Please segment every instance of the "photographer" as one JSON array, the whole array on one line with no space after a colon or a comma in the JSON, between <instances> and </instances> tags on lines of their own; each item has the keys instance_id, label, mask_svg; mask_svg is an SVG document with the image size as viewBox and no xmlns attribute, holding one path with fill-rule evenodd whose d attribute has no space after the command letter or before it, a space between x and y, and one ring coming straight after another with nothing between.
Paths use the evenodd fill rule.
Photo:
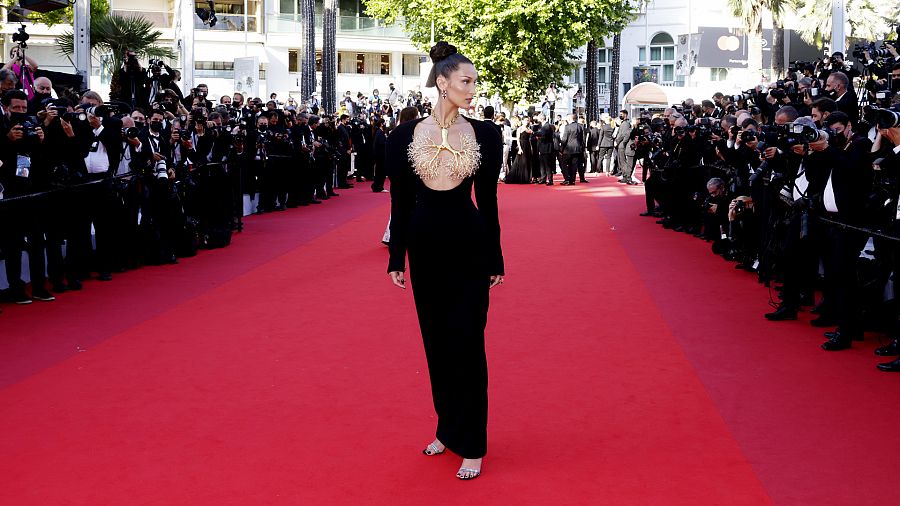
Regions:
<instances>
[{"instance_id":1,"label":"photographer","mask_svg":"<svg viewBox=\"0 0 900 506\"><path fill-rule=\"evenodd\" d=\"M137 107L148 108L150 104L147 93L149 79L146 71L140 64L135 52L128 50L124 56L125 59L122 68L118 70L118 80L117 87L112 87L110 91L110 99L124 102L130 105L132 109Z\"/></svg>"},{"instance_id":2,"label":"photographer","mask_svg":"<svg viewBox=\"0 0 900 506\"><path fill-rule=\"evenodd\" d=\"M823 153L831 163L825 186L822 190L822 200L818 207L823 217L840 223L859 226L866 224L865 205L871 188L873 175L870 155L872 143L869 139L854 132L852 119L837 111L829 117L828 124L832 130L827 134L829 141ZM838 325L837 331L829 335L829 341L823 344L823 350L834 351L849 348L852 340L861 340L863 335L862 308L860 302L860 290L856 269L859 253L867 241L867 236L835 223L826 222L823 246L823 264L825 268L825 289L824 294Z\"/></svg>"},{"instance_id":3,"label":"photographer","mask_svg":"<svg viewBox=\"0 0 900 506\"><path fill-rule=\"evenodd\" d=\"M45 225L47 240L47 264L48 276L54 292L59 293L69 290L81 290L80 272L85 264L84 255L80 258L77 247L67 247L67 255L64 260L63 249L66 241L77 240L81 212L75 211L81 207L81 203L73 187L84 182L85 174L84 162L81 157L73 125L84 122L88 119L84 113L75 112L67 99L45 100L44 110L40 112L45 138L42 151L44 158L43 162L49 169L49 187L63 189L48 197L42 219Z\"/></svg>"},{"instance_id":4,"label":"photographer","mask_svg":"<svg viewBox=\"0 0 900 506\"><path fill-rule=\"evenodd\" d=\"M28 100L34 99L34 83L35 79L34 74L38 67L36 61L26 55L24 49L20 46L15 46L10 49L9 60L1 69L12 71L16 78L20 87L26 92Z\"/></svg>"},{"instance_id":5,"label":"photographer","mask_svg":"<svg viewBox=\"0 0 900 506\"><path fill-rule=\"evenodd\" d=\"M56 299L46 290L45 263L45 240L40 221L39 203L29 199L3 204L1 221L4 225L0 232L0 246L6 257L5 267L12 301L18 304L30 304L32 300L51 301ZM40 159L44 133L36 118L27 116L27 94L20 90L10 90L5 93L1 99L5 113L0 124L0 183L4 188L4 198L19 197L46 188L46 166ZM32 288L31 298L26 295L24 283L21 278L21 253L25 250L26 238Z\"/></svg>"},{"instance_id":6,"label":"photographer","mask_svg":"<svg viewBox=\"0 0 900 506\"><path fill-rule=\"evenodd\" d=\"M86 264L80 262L83 276L91 270L96 270L99 280L108 281L112 279L111 271L116 260L115 227L114 213L116 197L113 186L113 177L118 167L122 152L121 132L122 128L121 120L113 116L113 110L107 105L92 106L93 98L84 98L79 110L87 115L87 121L73 124L80 155L84 162L87 183L92 182L79 192L79 200L84 203L84 212L79 213L79 229L72 241L82 259L91 252L91 224L93 224L96 248L93 269Z\"/></svg>"},{"instance_id":7,"label":"photographer","mask_svg":"<svg viewBox=\"0 0 900 506\"><path fill-rule=\"evenodd\" d=\"M895 108L878 110L875 116L875 125L878 130L876 145L878 159L875 162L875 168L882 178L895 181L900 171L900 112ZM900 355L900 342L897 338L897 329L893 328L892 332L894 340L887 346L880 347L874 351L877 356L893 356ZM895 277L900 270L900 249L895 241L890 244L889 264ZM900 372L900 358L890 362L878 364L879 369L886 372ZM890 234L895 237L900 237L900 220L894 219L888 229ZM892 205L897 206L898 191L896 185L892 185L889 196ZM892 314L892 320L896 318L896 314ZM894 213L896 209L888 209Z\"/></svg>"},{"instance_id":8,"label":"photographer","mask_svg":"<svg viewBox=\"0 0 900 506\"><path fill-rule=\"evenodd\" d=\"M321 204L319 200L314 197L315 177L313 173L313 152L317 146L310 124L310 116L306 113L300 113L297 118L297 122L291 129L292 144L297 167L289 172L287 185L288 191L288 205L306 206L310 204Z\"/></svg>"},{"instance_id":9,"label":"photographer","mask_svg":"<svg viewBox=\"0 0 900 506\"><path fill-rule=\"evenodd\" d=\"M825 86L826 93L835 101L837 110L844 112L854 124L859 118L859 109L858 98L855 91L851 88L851 82L847 74L840 72L833 72L828 75Z\"/></svg>"}]
</instances>

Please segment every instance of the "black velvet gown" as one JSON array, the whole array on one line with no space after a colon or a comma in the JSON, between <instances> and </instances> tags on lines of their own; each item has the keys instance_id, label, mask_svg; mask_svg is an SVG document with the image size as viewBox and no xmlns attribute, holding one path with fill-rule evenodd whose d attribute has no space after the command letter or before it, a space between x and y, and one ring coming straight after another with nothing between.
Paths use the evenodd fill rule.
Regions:
<instances>
[{"instance_id":1,"label":"black velvet gown","mask_svg":"<svg viewBox=\"0 0 900 506\"><path fill-rule=\"evenodd\" d=\"M495 128L484 122L470 120L481 152L480 167L453 190L439 191L428 188L414 171L408 153L414 130L421 120L402 123L388 137L386 158L387 172L390 178L392 204L389 272L405 270L405 256L409 254L410 278L429 369L434 405L438 418L436 437L450 450L465 458L477 459L485 456L487 441L487 368L484 344L484 332L487 320L490 276L504 274L503 261L500 245L497 200L497 187L502 155L502 141ZM472 201L473 186L477 205Z\"/></svg>"}]
</instances>

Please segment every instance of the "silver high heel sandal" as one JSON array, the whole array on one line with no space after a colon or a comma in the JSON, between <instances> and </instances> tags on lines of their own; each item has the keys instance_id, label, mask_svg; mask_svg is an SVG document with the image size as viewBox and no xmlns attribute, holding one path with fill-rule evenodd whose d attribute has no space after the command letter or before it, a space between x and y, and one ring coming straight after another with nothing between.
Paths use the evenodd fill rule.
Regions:
<instances>
[{"instance_id":1,"label":"silver high heel sandal","mask_svg":"<svg viewBox=\"0 0 900 506\"><path fill-rule=\"evenodd\" d=\"M468 480L477 478L482 472L478 469L469 468L465 467L461 467L457 473L457 477L462 480Z\"/></svg>"},{"instance_id":2,"label":"silver high heel sandal","mask_svg":"<svg viewBox=\"0 0 900 506\"><path fill-rule=\"evenodd\" d=\"M423 450L423 454L429 456L433 456L438 455L444 452L446 448L439 450L435 443L433 442Z\"/></svg>"}]
</instances>

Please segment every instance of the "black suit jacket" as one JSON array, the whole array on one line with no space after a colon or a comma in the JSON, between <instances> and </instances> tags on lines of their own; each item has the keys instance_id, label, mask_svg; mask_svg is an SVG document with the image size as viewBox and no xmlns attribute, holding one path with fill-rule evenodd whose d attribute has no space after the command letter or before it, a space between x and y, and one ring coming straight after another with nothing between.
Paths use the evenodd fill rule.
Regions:
<instances>
[{"instance_id":1,"label":"black suit jacket","mask_svg":"<svg viewBox=\"0 0 900 506\"><path fill-rule=\"evenodd\" d=\"M550 154L554 152L554 139L555 127L550 123L548 122L535 131L535 135L537 138L537 149L539 154Z\"/></svg>"},{"instance_id":2,"label":"black suit jacket","mask_svg":"<svg viewBox=\"0 0 900 506\"><path fill-rule=\"evenodd\" d=\"M858 98L854 89L848 89L846 93L836 101L837 110L841 111L847 114L855 125L859 118L859 109Z\"/></svg>"},{"instance_id":3,"label":"black suit jacket","mask_svg":"<svg viewBox=\"0 0 900 506\"><path fill-rule=\"evenodd\" d=\"M566 125L560 138L561 144L561 150L566 154L580 154L584 152L585 127L579 123L575 122Z\"/></svg>"}]
</instances>

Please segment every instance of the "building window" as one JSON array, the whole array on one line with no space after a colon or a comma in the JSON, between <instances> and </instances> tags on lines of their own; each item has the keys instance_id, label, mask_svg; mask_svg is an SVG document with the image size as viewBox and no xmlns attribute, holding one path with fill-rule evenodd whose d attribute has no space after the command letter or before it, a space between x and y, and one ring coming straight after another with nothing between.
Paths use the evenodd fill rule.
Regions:
<instances>
[{"instance_id":1,"label":"building window","mask_svg":"<svg viewBox=\"0 0 900 506\"><path fill-rule=\"evenodd\" d=\"M295 49L288 49L288 73L299 73L299 50Z\"/></svg>"},{"instance_id":2,"label":"building window","mask_svg":"<svg viewBox=\"0 0 900 506\"><path fill-rule=\"evenodd\" d=\"M402 58L403 71L402 75L407 76L420 76L420 69L422 58L420 55L412 54L404 54Z\"/></svg>"},{"instance_id":3,"label":"building window","mask_svg":"<svg viewBox=\"0 0 900 506\"><path fill-rule=\"evenodd\" d=\"M247 7L247 31L257 32L260 25L258 21L261 6L259 0L216 0L215 8L217 23L213 28L205 24L196 14L193 18L195 29L202 30L229 31L245 31L244 21L245 17L244 8L245 2ZM208 3L204 0L195 0L195 8L209 10Z\"/></svg>"},{"instance_id":4,"label":"building window","mask_svg":"<svg viewBox=\"0 0 900 506\"><path fill-rule=\"evenodd\" d=\"M658 69L660 83L667 84L673 84L675 80L675 47L673 38L667 33L661 31L651 39L649 49L649 59L647 59L648 54L645 46L638 46L639 59L639 63L643 65L649 65Z\"/></svg>"},{"instance_id":5,"label":"building window","mask_svg":"<svg viewBox=\"0 0 900 506\"><path fill-rule=\"evenodd\" d=\"M600 48L598 51L598 66L599 74L598 83L609 83L609 68L611 61L611 50L606 48Z\"/></svg>"},{"instance_id":6,"label":"building window","mask_svg":"<svg viewBox=\"0 0 900 506\"><path fill-rule=\"evenodd\" d=\"M728 76L728 68L710 68L710 81L726 81Z\"/></svg>"},{"instance_id":7,"label":"building window","mask_svg":"<svg viewBox=\"0 0 900 506\"><path fill-rule=\"evenodd\" d=\"M349 74L361 74L390 75L390 59L391 55L387 53L373 53L351 52L342 51L338 53L338 73ZM321 57L317 56L317 63Z\"/></svg>"}]
</instances>

